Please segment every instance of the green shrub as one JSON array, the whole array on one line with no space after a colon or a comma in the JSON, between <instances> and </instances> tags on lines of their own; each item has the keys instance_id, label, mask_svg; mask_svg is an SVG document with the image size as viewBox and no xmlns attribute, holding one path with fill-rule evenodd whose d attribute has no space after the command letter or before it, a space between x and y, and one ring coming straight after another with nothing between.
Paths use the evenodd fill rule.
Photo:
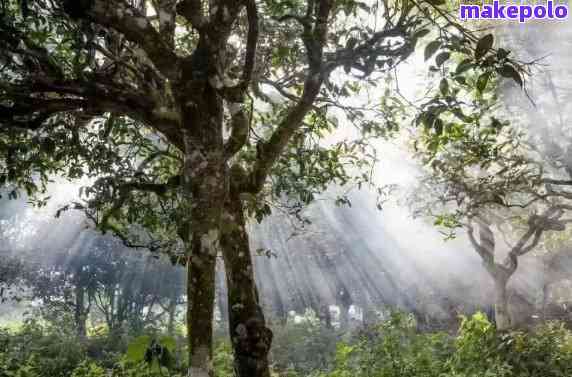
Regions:
<instances>
[{"instance_id":1,"label":"green shrub","mask_svg":"<svg viewBox=\"0 0 572 377\"><path fill-rule=\"evenodd\" d=\"M20 365L19 369L28 368L24 375L43 377L68 377L79 363L86 358L83 346L74 338L58 333L49 331L34 321L27 321L21 329L15 333L4 331L0 331L0 343L2 347L0 356L3 360L2 365Z\"/></svg>"},{"instance_id":2,"label":"green shrub","mask_svg":"<svg viewBox=\"0 0 572 377\"><path fill-rule=\"evenodd\" d=\"M421 334L416 331L415 322L411 316L397 313L392 315L390 319L378 325L375 332L353 344L343 343L338 344L334 369L329 372L319 372L314 376L326 377L568 377L572 376L572 332L559 323L548 323L529 333L519 332L498 332L483 314L478 313L471 317L462 319L461 326L456 338L442 333L428 334Z\"/></svg>"},{"instance_id":3,"label":"green shrub","mask_svg":"<svg viewBox=\"0 0 572 377\"><path fill-rule=\"evenodd\" d=\"M272 377L532 377L572 377L572 332L559 323L547 323L531 331L498 332L484 315L479 313L469 318L463 318L457 336L441 333L418 333L413 316L395 312L387 321L380 323L369 331L362 331L361 336L341 342L339 332L326 329L312 321L288 325L275 331ZM27 321L19 330L0 330L0 377L180 377L186 375L186 347L172 338L157 335L136 337L128 346L121 346L127 351L112 353L113 358L93 358L85 351L94 341L102 356L112 342L104 337L80 341L67 333L44 327L33 321ZM233 373L232 350L228 342L217 342L213 355L213 363L217 377L231 377ZM168 360L147 356L153 338L174 358Z\"/></svg>"},{"instance_id":4,"label":"green shrub","mask_svg":"<svg viewBox=\"0 0 572 377\"><path fill-rule=\"evenodd\" d=\"M95 363L96 362L82 361L72 373L71 377L107 377L108 375L105 369Z\"/></svg>"}]
</instances>

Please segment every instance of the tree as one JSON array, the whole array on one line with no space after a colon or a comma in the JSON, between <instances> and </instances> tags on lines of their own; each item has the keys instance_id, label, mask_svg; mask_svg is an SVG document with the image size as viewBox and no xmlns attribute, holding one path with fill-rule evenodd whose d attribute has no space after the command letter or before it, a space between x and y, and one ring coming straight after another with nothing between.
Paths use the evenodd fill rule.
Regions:
<instances>
[{"instance_id":1,"label":"tree","mask_svg":"<svg viewBox=\"0 0 572 377\"><path fill-rule=\"evenodd\" d=\"M563 217L571 208L570 195L563 187L567 186L566 167L553 165L544 150L545 143L531 142L530 133L523 131L519 125L499 120L503 115L496 90L497 76L510 78L522 87L528 64L517 66L510 63L490 64L488 56L494 54L500 57L509 56L504 49L493 50L493 35L485 35L479 42L484 52L479 55L480 64L486 68L484 73L474 72L475 65L463 61L457 64L446 84L442 84L439 89L444 95L454 93L449 100L457 104L446 109L430 101L421 106L416 121L425 124L430 121L439 124L438 129L427 127L420 134L415 146L424 163L430 167L429 176L422 184L421 195L412 197L419 213L434 216L436 225L451 231L459 227L464 227L472 247L480 257L486 270L495 282L495 319L497 327L504 330L511 326L508 305L507 283L517 270L520 257L533 251L540 244L546 231L563 231L571 220ZM508 249L504 258L497 240L500 234ZM449 233L446 237L453 237L455 233ZM459 98L470 98L459 102Z\"/></svg>"},{"instance_id":2,"label":"tree","mask_svg":"<svg viewBox=\"0 0 572 377\"><path fill-rule=\"evenodd\" d=\"M383 4L350 0L265 1L138 0L58 0L6 1L2 1L0 56L2 62L0 111L2 171L0 183L14 189L9 195L18 196L16 187L35 193L54 174L73 179L90 176L94 183L84 190L86 201L69 207L83 209L102 231L112 231L130 245L168 253L174 261L187 265L187 281L190 376L211 376L212 330L216 255L220 248L225 259L228 291L229 327L239 376L269 376L267 357L273 333L266 327L255 284L245 224L250 215L260 219L270 212L269 200L293 197L297 206L308 202L329 184L353 181L349 166L364 166L355 156L368 148L363 140L325 145L319 140L336 125L328 110L338 108L368 136L378 136L396 127L395 110L398 102L388 92L381 107L365 108L345 105L342 100L358 93L362 87L372 87L412 54L419 40L434 30L439 33L425 51L429 57L438 52L437 65L454 53L473 59L477 38L457 23L442 1L394 1Z\"/></svg>"}]
</instances>

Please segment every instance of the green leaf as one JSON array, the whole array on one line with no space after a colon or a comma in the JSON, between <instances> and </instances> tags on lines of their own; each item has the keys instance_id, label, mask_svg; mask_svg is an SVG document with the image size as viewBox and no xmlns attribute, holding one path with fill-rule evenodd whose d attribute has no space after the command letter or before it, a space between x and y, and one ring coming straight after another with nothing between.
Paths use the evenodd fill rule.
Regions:
<instances>
[{"instance_id":1,"label":"green leaf","mask_svg":"<svg viewBox=\"0 0 572 377\"><path fill-rule=\"evenodd\" d=\"M523 81L521 76L518 72L512 65L506 64L497 70L497 71L500 75L506 78L510 78L514 80L520 87L523 87Z\"/></svg>"},{"instance_id":2,"label":"green leaf","mask_svg":"<svg viewBox=\"0 0 572 377\"><path fill-rule=\"evenodd\" d=\"M435 60L438 67L443 65L450 57L450 53L446 51L444 52L442 52L437 55Z\"/></svg>"},{"instance_id":3,"label":"green leaf","mask_svg":"<svg viewBox=\"0 0 572 377\"><path fill-rule=\"evenodd\" d=\"M143 361L145 353L151 341L151 337L144 335L145 336L140 336L134 339L128 346L126 354L126 358L130 361L136 363Z\"/></svg>"},{"instance_id":4,"label":"green leaf","mask_svg":"<svg viewBox=\"0 0 572 377\"><path fill-rule=\"evenodd\" d=\"M163 336L159 339L159 343L164 347L168 349L172 353L176 352L177 342L176 344L176 339L170 336Z\"/></svg>"},{"instance_id":5,"label":"green leaf","mask_svg":"<svg viewBox=\"0 0 572 377\"><path fill-rule=\"evenodd\" d=\"M489 72L485 72L478 77L476 87L478 91L482 93L485 90L489 80L491 73Z\"/></svg>"},{"instance_id":6,"label":"green leaf","mask_svg":"<svg viewBox=\"0 0 572 377\"><path fill-rule=\"evenodd\" d=\"M434 129L437 135L441 135L443 131L444 125L443 121L439 118L437 118L434 123Z\"/></svg>"},{"instance_id":7,"label":"green leaf","mask_svg":"<svg viewBox=\"0 0 572 377\"><path fill-rule=\"evenodd\" d=\"M454 74L459 75L474 67L474 64L473 64L471 59L466 59L462 61L461 61L457 67Z\"/></svg>"},{"instance_id":8,"label":"green leaf","mask_svg":"<svg viewBox=\"0 0 572 377\"><path fill-rule=\"evenodd\" d=\"M419 39L425 36L430 33L430 30L428 29L421 29L414 34L413 38L415 39Z\"/></svg>"},{"instance_id":9,"label":"green leaf","mask_svg":"<svg viewBox=\"0 0 572 377\"><path fill-rule=\"evenodd\" d=\"M437 40L430 42L426 47L424 52L424 56L425 60L426 61L433 56L436 51L440 48L441 44L441 42Z\"/></svg>"},{"instance_id":10,"label":"green leaf","mask_svg":"<svg viewBox=\"0 0 572 377\"><path fill-rule=\"evenodd\" d=\"M478 59L482 58L492 47L494 42L494 38L492 34L487 34L478 41L476 46L475 53L475 58Z\"/></svg>"},{"instance_id":11,"label":"green leaf","mask_svg":"<svg viewBox=\"0 0 572 377\"><path fill-rule=\"evenodd\" d=\"M454 80L460 84L463 85L467 84L466 83L466 78L463 76L456 76Z\"/></svg>"},{"instance_id":12,"label":"green leaf","mask_svg":"<svg viewBox=\"0 0 572 377\"><path fill-rule=\"evenodd\" d=\"M499 48L497 51L497 58L499 59L503 59L507 57L510 53L511 52L502 48Z\"/></svg>"},{"instance_id":13,"label":"green leaf","mask_svg":"<svg viewBox=\"0 0 572 377\"><path fill-rule=\"evenodd\" d=\"M445 78L443 78L440 82L439 89L442 95L445 96L448 94L449 90L449 84L447 79Z\"/></svg>"},{"instance_id":14,"label":"green leaf","mask_svg":"<svg viewBox=\"0 0 572 377\"><path fill-rule=\"evenodd\" d=\"M444 5L446 2L446 0L425 0L430 4L436 6Z\"/></svg>"}]
</instances>

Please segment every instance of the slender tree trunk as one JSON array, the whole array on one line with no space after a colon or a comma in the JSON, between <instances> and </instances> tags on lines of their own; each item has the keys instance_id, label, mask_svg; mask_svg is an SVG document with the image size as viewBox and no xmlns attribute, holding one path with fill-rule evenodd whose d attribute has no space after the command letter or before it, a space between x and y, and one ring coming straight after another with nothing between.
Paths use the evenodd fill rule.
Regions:
<instances>
[{"instance_id":1,"label":"slender tree trunk","mask_svg":"<svg viewBox=\"0 0 572 377\"><path fill-rule=\"evenodd\" d=\"M221 242L226 269L229 313L229 328L235 359L235 372L238 377L270 377L268 357L273 335L270 329L266 327L265 318L260 306L257 288L255 284L252 259L250 252L248 236L245 227L245 220L241 201L238 195L231 195L225 206L225 221L233 225L222 235Z\"/></svg>"},{"instance_id":2,"label":"slender tree trunk","mask_svg":"<svg viewBox=\"0 0 572 377\"><path fill-rule=\"evenodd\" d=\"M332 329L332 321L330 309L329 304L326 303L321 306L321 318L323 322L325 327L328 329Z\"/></svg>"},{"instance_id":3,"label":"slender tree trunk","mask_svg":"<svg viewBox=\"0 0 572 377\"><path fill-rule=\"evenodd\" d=\"M76 287L76 292L75 296L76 301L75 306L74 320L75 320L77 336L82 340L86 338L86 320L87 314L85 308L85 289L79 283Z\"/></svg>"},{"instance_id":4,"label":"slender tree trunk","mask_svg":"<svg viewBox=\"0 0 572 377\"><path fill-rule=\"evenodd\" d=\"M346 330L349 326L349 312L350 306L348 306L344 304L343 304L339 306L340 310L340 315L339 319L340 325L340 329Z\"/></svg>"},{"instance_id":5,"label":"slender tree trunk","mask_svg":"<svg viewBox=\"0 0 572 377\"><path fill-rule=\"evenodd\" d=\"M508 308L508 302L507 285L508 279L501 277L495 277L495 319L496 325L498 330L506 330L510 328L511 324L510 316Z\"/></svg>"},{"instance_id":6,"label":"slender tree trunk","mask_svg":"<svg viewBox=\"0 0 572 377\"><path fill-rule=\"evenodd\" d=\"M167 332L170 337L174 336L175 334L176 311L177 305L177 295L173 294L173 295L174 296L169 299L168 313L168 317Z\"/></svg>"},{"instance_id":7,"label":"slender tree trunk","mask_svg":"<svg viewBox=\"0 0 572 377\"><path fill-rule=\"evenodd\" d=\"M550 289L550 283L545 281L543 285L542 294L542 309L541 307L542 320L543 322L547 320L547 309L549 297Z\"/></svg>"}]
</instances>

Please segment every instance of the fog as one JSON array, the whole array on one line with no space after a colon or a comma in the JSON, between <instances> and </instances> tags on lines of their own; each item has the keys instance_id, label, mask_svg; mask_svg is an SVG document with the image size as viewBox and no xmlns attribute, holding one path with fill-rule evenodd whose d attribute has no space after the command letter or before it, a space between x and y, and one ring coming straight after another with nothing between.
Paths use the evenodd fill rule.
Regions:
<instances>
[{"instance_id":1,"label":"fog","mask_svg":"<svg viewBox=\"0 0 572 377\"><path fill-rule=\"evenodd\" d=\"M488 310L491 304L492 290L491 281L461 230L455 240L446 241L429 219L413 218L410 209L403 200L424 172L400 141L381 141L375 146L379 160L375 170L375 184L397 186L381 211L376 208L377 193L368 187L350 192L351 207L337 207L330 198L341 188L333 187L302 213L312 222L300 229L294 220L277 213L258 224L250 224L252 249L270 250L270 256L256 256L255 269L264 307L271 317L284 317L294 310L299 316L309 309L319 312L325 308L335 313L339 306L353 306L351 313L357 319L362 319L363 312L372 308L377 315L386 307L428 313L435 318L445 318L451 315L451 309L461 311ZM525 60L544 58L527 86L530 99L510 82L502 85L502 97L508 112L518 120L520 125L534 135L541 135L549 129L550 134L572 136L569 126L572 95L572 23L568 21L564 24L534 24L501 26L495 33L504 44ZM16 255L35 262L50 263L55 251L69 250L69 256L91 247L93 240L99 236L79 212L67 211L58 218L53 217L58 208L77 197L79 187L86 183L56 181L47 189L50 199L46 207L34 208L23 199L8 201L5 195L0 202L1 253ZM542 289L541 262L533 256L527 256L509 286L532 303L536 302ZM415 79L403 80L400 84L412 98L416 95L416 81L421 78L411 62L404 73ZM10 313L3 302L3 314ZM217 282L225 281L220 274Z\"/></svg>"}]
</instances>

